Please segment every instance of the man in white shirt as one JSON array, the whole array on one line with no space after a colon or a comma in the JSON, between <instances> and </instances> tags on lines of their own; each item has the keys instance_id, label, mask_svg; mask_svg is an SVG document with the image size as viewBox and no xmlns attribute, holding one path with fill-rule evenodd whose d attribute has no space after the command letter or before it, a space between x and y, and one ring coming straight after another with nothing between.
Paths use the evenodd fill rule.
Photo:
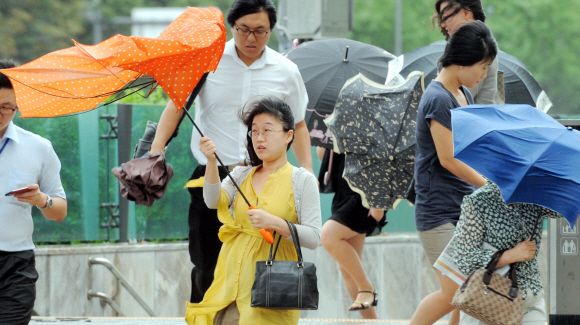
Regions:
<instances>
[{"instance_id":1,"label":"man in white shirt","mask_svg":"<svg viewBox=\"0 0 580 325\"><path fill-rule=\"evenodd\" d=\"M35 205L46 219L61 222L67 215L67 205L65 193L60 180L60 162L49 141L17 126L12 123L18 109L16 103L14 90L10 81L5 75L0 73L0 187L2 191L0 195L0 324L20 325L29 323L31 317L36 295L35 284L38 274L35 268L34 245L32 240L33 224L31 210ZM15 67L12 62L0 61L0 69Z\"/></svg>"},{"instance_id":2,"label":"man in white shirt","mask_svg":"<svg viewBox=\"0 0 580 325\"><path fill-rule=\"evenodd\" d=\"M250 101L257 99L261 96L274 96L286 102L292 110L296 122L295 129L295 138L292 148L300 166L312 172L312 161L309 135L304 119L308 98L303 81L295 64L280 54L266 46L276 21L276 8L271 0L235 0L228 12L227 19L234 38L226 43L224 54L215 73L210 73L198 96L195 108L195 119L204 134L212 139L218 149L218 153L224 164L230 168L244 164L246 157L246 135L248 131L239 118L241 109ZM190 301L195 304L201 301L205 292L211 283L221 244L217 235L221 225L217 219L216 210L210 210L204 205L202 188L190 189L191 201L189 213L189 246L190 258L194 265L192 273L192 293ZM178 111L174 103L170 101L161 116L154 141L150 152L164 152L164 146L176 128L183 111ZM205 171L206 158L199 150L200 135L194 130L191 143L192 153L199 163L190 179L196 179L203 176ZM226 174L220 167L220 179L224 178Z\"/></svg>"}]
</instances>

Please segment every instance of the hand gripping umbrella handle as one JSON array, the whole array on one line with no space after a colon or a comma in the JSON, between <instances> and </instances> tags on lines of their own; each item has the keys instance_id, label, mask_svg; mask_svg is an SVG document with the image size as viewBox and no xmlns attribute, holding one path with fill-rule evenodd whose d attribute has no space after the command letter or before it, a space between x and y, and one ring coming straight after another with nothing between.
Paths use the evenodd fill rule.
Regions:
<instances>
[{"instance_id":1,"label":"hand gripping umbrella handle","mask_svg":"<svg viewBox=\"0 0 580 325\"><path fill-rule=\"evenodd\" d=\"M270 244L273 244L274 240L274 239L269 229L260 229L260 233L264 239L264 240ZM252 205L250 205L249 208L249 210L255 209L256 208Z\"/></svg>"},{"instance_id":2,"label":"hand gripping umbrella handle","mask_svg":"<svg viewBox=\"0 0 580 325\"><path fill-rule=\"evenodd\" d=\"M250 203L244 194L241 190L236 182L231 175L228 169L215 152L214 154L219 163L224 169L227 175L231 180L233 184L241 195L250 208L248 209L256 209ZM274 239L271 233L268 229L260 229L260 233L266 242L273 245ZM204 135L191 116L187 109L184 109L185 116L192 122L194 126L203 138ZM192 101L188 100L187 106L190 106ZM194 96L190 96L190 98Z\"/></svg>"}]
</instances>

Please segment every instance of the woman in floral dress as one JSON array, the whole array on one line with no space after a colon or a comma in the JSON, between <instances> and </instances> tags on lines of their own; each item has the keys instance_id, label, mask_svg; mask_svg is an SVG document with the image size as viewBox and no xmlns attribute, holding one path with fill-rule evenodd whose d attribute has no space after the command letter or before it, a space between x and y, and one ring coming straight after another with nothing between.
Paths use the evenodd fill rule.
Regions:
<instances>
[{"instance_id":1,"label":"woman in floral dress","mask_svg":"<svg viewBox=\"0 0 580 325\"><path fill-rule=\"evenodd\" d=\"M462 212L455 232L455 262L460 271L466 274L470 274L488 264L495 251L482 248L484 242L499 250L505 250L497 264L498 268L509 264L516 263L516 272L519 286L522 291L524 302L524 325L543 325L546 321L544 295L536 252L540 247L542 231L542 219L563 217L558 213L538 205L523 203L506 204L497 185L489 181L485 185L470 195L465 197L461 206ZM485 325L481 321L461 312L460 325Z\"/></svg>"}]
</instances>

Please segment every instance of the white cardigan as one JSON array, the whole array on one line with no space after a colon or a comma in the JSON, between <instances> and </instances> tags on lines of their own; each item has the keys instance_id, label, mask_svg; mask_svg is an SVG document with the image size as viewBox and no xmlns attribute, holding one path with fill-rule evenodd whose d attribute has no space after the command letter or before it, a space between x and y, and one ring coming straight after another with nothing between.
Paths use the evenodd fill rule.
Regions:
<instances>
[{"instance_id":1,"label":"white cardigan","mask_svg":"<svg viewBox=\"0 0 580 325\"><path fill-rule=\"evenodd\" d=\"M305 169L301 168L293 167L292 180L293 191L298 220L296 226L301 246L311 249L315 249L319 246L321 238L321 217L320 200L317 181L316 177ZM216 209L218 205L221 191L222 187L227 194L229 202L230 210L233 217L233 204L238 192L236 188L228 176L222 183L208 184L204 178L203 194L206 205L211 209ZM242 184L254 167L252 166L237 166L231 173L237 184ZM292 241L291 236L286 239Z\"/></svg>"}]
</instances>

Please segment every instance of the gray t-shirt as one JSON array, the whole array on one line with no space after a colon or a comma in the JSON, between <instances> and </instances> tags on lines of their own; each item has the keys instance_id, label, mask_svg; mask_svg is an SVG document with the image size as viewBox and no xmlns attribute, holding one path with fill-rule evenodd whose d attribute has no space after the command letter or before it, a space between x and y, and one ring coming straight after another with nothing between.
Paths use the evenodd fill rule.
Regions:
<instances>
[{"instance_id":1,"label":"gray t-shirt","mask_svg":"<svg viewBox=\"0 0 580 325\"><path fill-rule=\"evenodd\" d=\"M460 206L464 196L472 193L476 188L464 181L440 165L430 127L430 121L433 119L451 131L451 110L460 106L456 99L440 82L433 80L428 86L423 94L418 108L416 132L416 144L415 167L414 173L416 197L415 206L415 222L417 231L426 231L449 222L455 223L459 220L460 212ZM461 89L464 93L468 103L473 105L473 99L468 89L462 85Z\"/></svg>"}]
</instances>

